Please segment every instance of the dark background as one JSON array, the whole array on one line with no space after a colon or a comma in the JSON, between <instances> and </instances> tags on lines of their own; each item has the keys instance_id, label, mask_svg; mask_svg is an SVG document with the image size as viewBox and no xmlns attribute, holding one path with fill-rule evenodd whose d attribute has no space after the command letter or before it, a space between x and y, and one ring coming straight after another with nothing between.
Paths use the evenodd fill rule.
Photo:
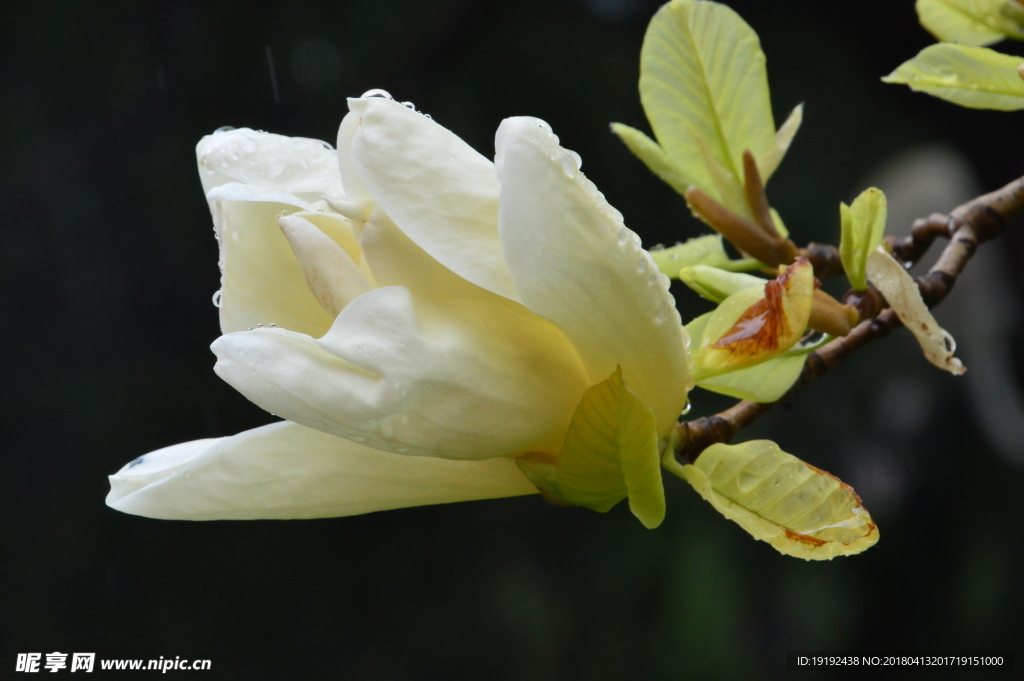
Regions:
<instances>
[{"instance_id":1,"label":"dark background","mask_svg":"<svg viewBox=\"0 0 1024 681\"><path fill-rule=\"evenodd\" d=\"M106 476L140 454L181 441L232 434L273 420L215 377L208 345L218 336L216 244L195 168L194 146L201 136L227 124L334 141L346 98L380 86L430 114L488 156L501 118L524 114L542 117L585 160L584 169L648 244L673 242L701 232L680 198L650 174L607 129L612 120L647 129L636 91L640 43L657 3L646 0L341 0L334 2L4 2L0 7L0 231L0 677L13 676L16 652L96 652L99 658L211 658L210 679L752 679L782 677L786 650L1021 650L1024 468L990 444L966 382L930 368L904 330L867 350L749 430L856 485L881 526L881 542L863 555L820 564L784 557L719 516L679 479L666 478L670 515L659 530L645 531L623 505L605 515L551 506L535 497L393 511L352 518L285 522L166 522L123 515L105 507ZM878 80L933 40L917 25L912 1L729 0L763 37L778 122L797 102L806 102L805 124L769 190L798 242L837 239L839 200L851 201L878 164L915 146L937 143L968 160L983 189L990 191L1024 172L1020 114L968 111ZM1012 296L995 311L1007 333L999 368L1019 378L1020 311ZM1011 270L1006 289L1021 299L1021 223L991 247ZM694 413L710 413L728 402L697 390ZM685 291L679 293L684 319L707 308Z\"/></svg>"}]
</instances>

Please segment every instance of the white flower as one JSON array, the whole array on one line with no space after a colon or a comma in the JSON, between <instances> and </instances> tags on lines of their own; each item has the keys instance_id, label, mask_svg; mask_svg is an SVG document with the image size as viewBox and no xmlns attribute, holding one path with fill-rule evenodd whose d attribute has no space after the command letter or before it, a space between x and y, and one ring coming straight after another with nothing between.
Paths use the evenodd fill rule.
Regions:
<instances>
[{"instance_id":1,"label":"white flower","mask_svg":"<svg viewBox=\"0 0 1024 681\"><path fill-rule=\"evenodd\" d=\"M617 372L656 417L658 437L665 438L686 402L690 382L685 335L664 278L619 215L578 169L578 157L562 149L546 123L532 118L507 118L496 133L496 163L487 160L442 126L389 98L372 96L349 100L350 111L340 127L337 155L325 143L241 129L215 133L198 144L199 167L220 243L222 336L213 345L217 373L257 405L288 420L225 438L189 442L153 452L133 461L111 477L110 507L135 515L178 519L327 517L417 505L536 493L514 460L526 454L557 457L583 392Z\"/></svg>"}]
</instances>

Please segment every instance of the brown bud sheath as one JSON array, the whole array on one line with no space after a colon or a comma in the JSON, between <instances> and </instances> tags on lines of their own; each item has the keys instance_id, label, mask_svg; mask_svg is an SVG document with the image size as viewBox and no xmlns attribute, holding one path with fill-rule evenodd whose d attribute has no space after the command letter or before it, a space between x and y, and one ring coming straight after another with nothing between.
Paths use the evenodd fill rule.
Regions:
<instances>
[{"instance_id":1,"label":"brown bud sheath","mask_svg":"<svg viewBox=\"0 0 1024 681\"><path fill-rule=\"evenodd\" d=\"M694 213L702 220L736 246L740 250L768 265L773 266L793 263L798 253L798 248L790 241L772 237L759 225L727 209L697 187L691 187L685 192L685 197Z\"/></svg>"},{"instance_id":2,"label":"brown bud sheath","mask_svg":"<svg viewBox=\"0 0 1024 681\"><path fill-rule=\"evenodd\" d=\"M745 150L743 155L744 175L744 190L746 201L755 219L768 235L777 240L783 239L775 227L766 193L753 155L749 150Z\"/></svg>"},{"instance_id":3,"label":"brown bud sheath","mask_svg":"<svg viewBox=\"0 0 1024 681\"><path fill-rule=\"evenodd\" d=\"M837 337L846 336L850 331L860 320L860 316L856 308L850 305L844 305L820 289L816 289L813 296L811 312L808 326L813 329Z\"/></svg>"}]
</instances>

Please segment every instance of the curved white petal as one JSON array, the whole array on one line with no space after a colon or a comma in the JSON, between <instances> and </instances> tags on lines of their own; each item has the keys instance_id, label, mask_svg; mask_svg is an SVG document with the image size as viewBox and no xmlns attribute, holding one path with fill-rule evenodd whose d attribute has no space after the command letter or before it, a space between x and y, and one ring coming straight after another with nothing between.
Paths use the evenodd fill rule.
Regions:
<instances>
[{"instance_id":1,"label":"curved white petal","mask_svg":"<svg viewBox=\"0 0 1024 681\"><path fill-rule=\"evenodd\" d=\"M209 195L215 227L220 245L221 286L220 303L220 320L222 332L227 333L273 324L318 337L327 332L333 322L333 316L326 312L311 291L292 249L277 223L278 214L306 207L305 203L293 196L257 187L231 183L213 189Z\"/></svg>"},{"instance_id":2,"label":"curved white petal","mask_svg":"<svg viewBox=\"0 0 1024 681\"><path fill-rule=\"evenodd\" d=\"M457 461L390 454L288 422L280 422L225 438L200 440L157 450L130 463L110 477L111 490L105 503L122 512L154 518L200 520L225 519L277 519L345 516L396 508L530 494L537 491L511 460Z\"/></svg>"},{"instance_id":3,"label":"curved white petal","mask_svg":"<svg viewBox=\"0 0 1024 681\"><path fill-rule=\"evenodd\" d=\"M474 284L512 300L519 299L505 265L497 230L499 189L492 163L451 132L425 116L387 98L349 99L350 113L341 127L347 133L354 115L359 125L353 132L350 149L351 163L375 201L412 240L443 265Z\"/></svg>"},{"instance_id":4,"label":"curved white petal","mask_svg":"<svg viewBox=\"0 0 1024 681\"><path fill-rule=\"evenodd\" d=\"M687 351L688 339L668 288L668 281L641 247L638 237L624 226L620 215L579 171L575 159L561 148L547 123L531 118L505 119L496 134L496 164L501 187L499 232L510 273L523 302L533 311L553 321L579 350L594 385L608 377L620 365L628 385L657 415L659 432L664 435L678 418L692 386Z\"/></svg>"},{"instance_id":5,"label":"curved white petal","mask_svg":"<svg viewBox=\"0 0 1024 681\"><path fill-rule=\"evenodd\" d=\"M508 300L506 308L471 298L441 300L416 299L405 287L389 286L369 291L343 309L329 333L319 340L280 329L223 335L211 346L218 358L215 370L222 378L263 409L304 425L396 453L463 459L479 459L535 452L557 453L574 410L587 386L586 374L575 351L555 326Z\"/></svg>"},{"instance_id":6,"label":"curved white petal","mask_svg":"<svg viewBox=\"0 0 1024 681\"><path fill-rule=\"evenodd\" d=\"M297 215L278 217L278 223L296 256L310 290L321 305L332 317L336 317L347 304L372 288L348 253L311 222Z\"/></svg>"},{"instance_id":7,"label":"curved white petal","mask_svg":"<svg viewBox=\"0 0 1024 681\"><path fill-rule=\"evenodd\" d=\"M218 132L203 137L197 146L197 159L204 192L208 194L212 188L233 182L295 194L306 201L316 201L324 194L344 196L338 166L338 156L329 144L318 140L289 137L243 128Z\"/></svg>"}]
</instances>

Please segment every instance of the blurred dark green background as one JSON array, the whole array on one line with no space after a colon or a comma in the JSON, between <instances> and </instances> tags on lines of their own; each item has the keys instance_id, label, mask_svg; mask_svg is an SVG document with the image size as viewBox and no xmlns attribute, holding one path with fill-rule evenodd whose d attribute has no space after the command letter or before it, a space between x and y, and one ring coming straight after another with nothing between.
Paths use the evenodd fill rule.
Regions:
<instances>
[{"instance_id":1,"label":"blurred dark green background","mask_svg":"<svg viewBox=\"0 0 1024 681\"><path fill-rule=\"evenodd\" d=\"M379 86L414 104L490 156L499 120L512 114L544 117L646 244L682 240L700 231L680 198L646 171L607 130L612 120L647 129L636 91L640 40L657 3L649 0L340 0L332 2L4 2L0 10L5 39L0 44L0 230L0 676L13 675L16 652L96 652L99 658L211 658L210 679L783 679L786 650L1021 650L1024 567L1024 435L979 417L1011 399L987 391L992 381L957 379L929 367L905 330L870 348L749 430L854 484L881 526L881 543L861 556L817 565L781 556L719 516L679 479L666 479L670 516L658 531L645 531L622 506L603 516L527 498L395 511L351 518L287 522L164 522L123 515L104 507L108 475L141 453L185 440L231 434L273 420L215 377L208 345L218 336L216 243L195 168L194 146L201 136L227 124L333 141L349 97ZM763 37L778 121L798 102L806 102L805 124L769 190L798 242L837 239L839 200L849 201L891 158L929 148L989 191L1024 173L1021 114L966 111L878 80L932 40L916 23L912 0L729 0ZM965 364L981 361L1020 397L1023 226L1018 222L991 252L989 272L1008 272L972 293L954 292L947 324L961 335L992 327L988 345L964 346ZM694 413L711 413L727 402L698 390ZM685 319L707 308L684 290L678 295Z\"/></svg>"}]
</instances>

